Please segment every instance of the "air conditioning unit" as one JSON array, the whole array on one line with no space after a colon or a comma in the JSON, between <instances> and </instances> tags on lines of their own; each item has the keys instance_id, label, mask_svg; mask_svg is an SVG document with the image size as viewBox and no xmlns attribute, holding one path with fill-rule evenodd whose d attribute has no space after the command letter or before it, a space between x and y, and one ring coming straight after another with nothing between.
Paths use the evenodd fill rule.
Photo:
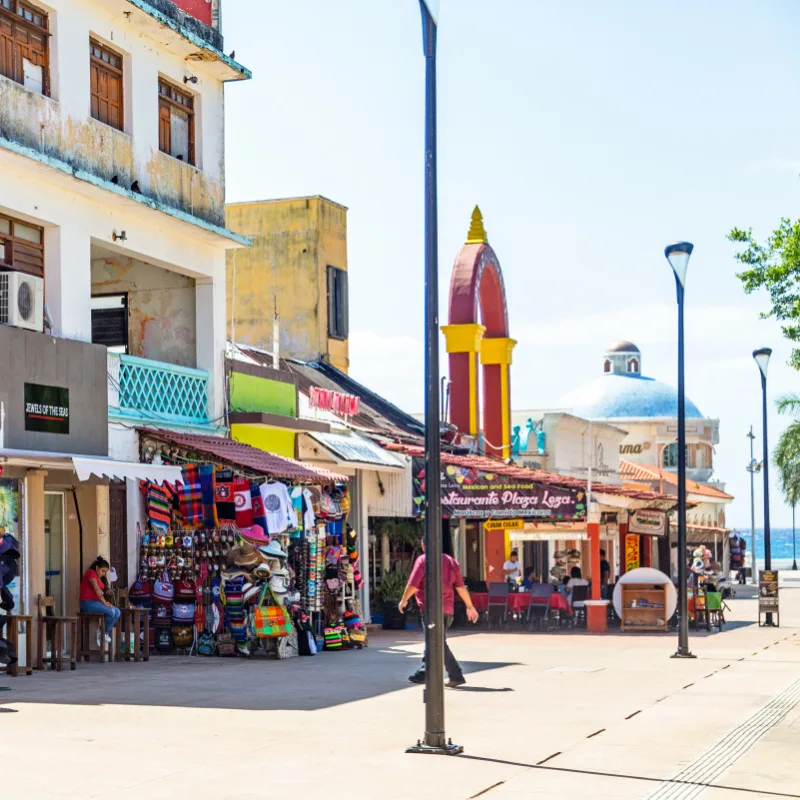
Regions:
<instances>
[{"instance_id":1,"label":"air conditioning unit","mask_svg":"<svg viewBox=\"0 0 800 800\"><path fill-rule=\"evenodd\" d=\"M43 328L43 279L20 272L0 272L0 324L33 330L41 332Z\"/></svg>"}]
</instances>

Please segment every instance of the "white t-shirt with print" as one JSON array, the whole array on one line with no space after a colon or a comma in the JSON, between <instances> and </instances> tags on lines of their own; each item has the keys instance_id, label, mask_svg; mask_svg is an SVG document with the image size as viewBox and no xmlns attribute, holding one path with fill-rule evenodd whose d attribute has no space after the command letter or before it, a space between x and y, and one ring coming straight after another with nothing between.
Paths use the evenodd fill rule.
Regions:
<instances>
[{"instance_id":1,"label":"white t-shirt with print","mask_svg":"<svg viewBox=\"0 0 800 800\"><path fill-rule=\"evenodd\" d=\"M272 483L265 483L260 486L260 492L264 504L268 533L273 534L282 533L288 529L297 527L297 516L287 488L284 484L277 482Z\"/></svg>"},{"instance_id":2,"label":"white t-shirt with print","mask_svg":"<svg viewBox=\"0 0 800 800\"><path fill-rule=\"evenodd\" d=\"M518 561L514 562L509 559L505 562L503 567L504 571L513 570L513 572L505 575L506 580L510 578L515 580L522 575L522 570L521 563Z\"/></svg>"}]
</instances>

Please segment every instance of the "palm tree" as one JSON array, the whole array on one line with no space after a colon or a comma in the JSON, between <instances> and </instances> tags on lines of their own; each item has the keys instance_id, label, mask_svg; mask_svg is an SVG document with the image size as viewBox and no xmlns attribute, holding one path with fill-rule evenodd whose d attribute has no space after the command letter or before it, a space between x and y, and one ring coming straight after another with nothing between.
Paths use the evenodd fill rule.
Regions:
<instances>
[{"instance_id":1,"label":"palm tree","mask_svg":"<svg viewBox=\"0 0 800 800\"><path fill-rule=\"evenodd\" d=\"M795 509L800 497L800 421L797 417L800 413L800 395L786 395L778 400L777 405L779 413L796 415L794 421L781 435L774 454L774 461L779 473L780 488L787 502L792 508L793 554L793 570L797 570L796 545Z\"/></svg>"}]
</instances>

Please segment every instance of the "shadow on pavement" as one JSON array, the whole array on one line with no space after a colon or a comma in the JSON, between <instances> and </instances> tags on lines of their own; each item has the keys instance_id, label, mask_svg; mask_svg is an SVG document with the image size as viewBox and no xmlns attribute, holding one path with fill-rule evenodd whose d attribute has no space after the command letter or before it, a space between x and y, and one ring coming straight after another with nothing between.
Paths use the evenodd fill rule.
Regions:
<instances>
[{"instance_id":1,"label":"shadow on pavement","mask_svg":"<svg viewBox=\"0 0 800 800\"><path fill-rule=\"evenodd\" d=\"M800 794L773 791L729 786L710 783L656 778L595 770L586 770L571 768L562 768L541 764L529 764L493 758L462 754L452 758L486 762L544 771L580 775L615 778L657 784L670 784L690 787L691 786L722 790L732 793L752 794L763 796L790 798L800 798Z\"/></svg>"},{"instance_id":2,"label":"shadow on pavement","mask_svg":"<svg viewBox=\"0 0 800 800\"><path fill-rule=\"evenodd\" d=\"M1 697L5 704L119 705L254 710L314 710L333 707L394 692L414 688L407 680L419 663L420 653L411 651L407 645L419 645L421 641L404 639L404 644L379 635L372 639L369 647L359 651L324 652L312 657L299 657L281 661L263 658L237 659L172 656L151 656L149 663L80 664L75 672L41 673L14 679L12 692ZM486 662L464 661L461 666L467 676L515 665L516 662ZM471 691L498 691L475 686Z\"/></svg>"}]
</instances>

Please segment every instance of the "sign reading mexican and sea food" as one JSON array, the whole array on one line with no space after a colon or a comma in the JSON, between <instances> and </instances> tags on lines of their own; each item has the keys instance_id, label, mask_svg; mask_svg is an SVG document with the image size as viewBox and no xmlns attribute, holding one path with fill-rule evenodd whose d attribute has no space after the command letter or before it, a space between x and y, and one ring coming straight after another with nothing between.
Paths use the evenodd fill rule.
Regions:
<instances>
[{"instance_id":1,"label":"sign reading mexican and sea food","mask_svg":"<svg viewBox=\"0 0 800 800\"><path fill-rule=\"evenodd\" d=\"M443 466L441 482L442 514L454 518L498 520L504 519L577 521L585 519L586 510L585 493L579 490L558 487L494 473L452 465ZM420 459L414 459L415 487L415 505L421 513L424 505L425 487L425 462Z\"/></svg>"}]
</instances>

